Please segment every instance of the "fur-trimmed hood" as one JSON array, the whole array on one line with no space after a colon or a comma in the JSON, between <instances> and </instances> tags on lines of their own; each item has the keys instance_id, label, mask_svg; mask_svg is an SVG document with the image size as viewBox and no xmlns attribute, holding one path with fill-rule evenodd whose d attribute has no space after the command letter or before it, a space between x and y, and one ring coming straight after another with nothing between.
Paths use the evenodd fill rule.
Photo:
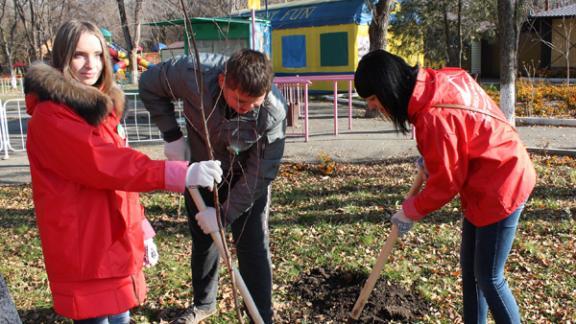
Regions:
<instances>
[{"instance_id":1,"label":"fur-trimmed hood","mask_svg":"<svg viewBox=\"0 0 576 324\"><path fill-rule=\"evenodd\" d=\"M63 104L67 106L91 125L96 126L103 120L106 115L114 110L119 119L121 117L124 107L124 94L122 90L116 86L112 88L109 95L103 93L95 87L85 85L77 81L68 79L58 70L44 63L34 63L27 71L24 81L24 91L27 96L27 112L32 116L37 102L49 100ZM28 100L29 96L34 96L38 100Z\"/></svg>"}]
</instances>

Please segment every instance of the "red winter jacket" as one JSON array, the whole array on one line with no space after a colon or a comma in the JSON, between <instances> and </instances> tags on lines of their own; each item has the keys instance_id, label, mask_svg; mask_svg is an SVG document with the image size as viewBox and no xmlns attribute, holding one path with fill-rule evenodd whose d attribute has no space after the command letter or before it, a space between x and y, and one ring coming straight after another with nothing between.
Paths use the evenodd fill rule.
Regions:
<instances>
[{"instance_id":1,"label":"red winter jacket","mask_svg":"<svg viewBox=\"0 0 576 324\"><path fill-rule=\"evenodd\" d=\"M166 189L183 192L186 163L150 160L146 155L125 146L125 140L118 134L119 117L108 110L113 100L94 88L84 86L74 81L65 80L62 73L44 64L36 64L31 67L25 78L27 112L32 116L28 125L27 150L30 163L35 210L50 287L56 312L68 318L81 319L120 313L140 304L145 299L146 289L142 270L144 254L142 223L145 217L138 192ZM165 170L177 168L183 182L176 184L165 183ZM119 89L113 92L115 98L123 99L123 94Z\"/></svg>"},{"instance_id":2,"label":"red winter jacket","mask_svg":"<svg viewBox=\"0 0 576 324\"><path fill-rule=\"evenodd\" d=\"M459 194L461 201L464 215L475 226L485 226L500 221L511 213L527 200L535 184L536 174L527 152L516 131L508 122L498 106L466 72L460 69L448 68L437 71L430 69L421 69L408 107L409 121L415 126L417 146L425 161L429 176L424 189L417 195L407 199L403 204L403 209L407 217L417 220L429 213L440 208Z\"/></svg>"}]
</instances>

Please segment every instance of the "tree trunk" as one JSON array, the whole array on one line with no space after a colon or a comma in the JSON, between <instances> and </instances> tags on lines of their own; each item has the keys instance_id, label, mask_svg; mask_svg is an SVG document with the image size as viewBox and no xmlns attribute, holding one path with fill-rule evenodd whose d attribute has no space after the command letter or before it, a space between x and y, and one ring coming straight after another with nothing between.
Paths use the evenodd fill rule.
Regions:
<instances>
[{"instance_id":1,"label":"tree trunk","mask_svg":"<svg viewBox=\"0 0 576 324\"><path fill-rule=\"evenodd\" d=\"M446 55L446 65L451 67L458 66L458 59L457 50L453 43L453 38L451 32L450 22L448 18L449 12L449 5L446 1L443 6L443 15L444 33L445 37Z\"/></svg>"},{"instance_id":2,"label":"tree trunk","mask_svg":"<svg viewBox=\"0 0 576 324\"><path fill-rule=\"evenodd\" d=\"M13 55L16 31L18 18L18 13L14 8L13 13L13 19L6 17L7 11L7 0L1 2L0 20L2 21L3 25L0 25L0 43L2 47L2 51L4 55L6 65L8 66L10 74L10 82L12 90L17 88L17 83L16 72L13 65L14 63L14 59Z\"/></svg>"},{"instance_id":3,"label":"tree trunk","mask_svg":"<svg viewBox=\"0 0 576 324\"><path fill-rule=\"evenodd\" d=\"M0 29L0 33L2 33L2 49L5 60L9 68L11 83L11 87L12 89L16 89L17 85L16 74L14 70L13 63L13 57L10 45L9 45L8 41L1 28Z\"/></svg>"},{"instance_id":4,"label":"tree trunk","mask_svg":"<svg viewBox=\"0 0 576 324\"><path fill-rule=\"evenodd\" d=\"M40 50L37 39L36 17L34 13L34 7L33 2L29 2L29 9L30 17L27 16L26 11L24 7L26 3L17 0L13 0L15 11L16 11L21 22L24 30L24 35L26 40L28 44L28 48L27 50L29 57L28 56L29 61L34 61L38 59Z\"/></svg>"},{"instance_id":5,"label":"tree trunk","mask_svg":"<svg viewBox=\"0 0 576 324\"><path fill-rule=\"evenodd\" d=\"M515 86L517 69L517 54L519 38L520 25L524 18L524 14L522 10L525 0L498 0L498 24L500 48L500 107L507 119L514 125L514 118L516 98L516 90Z\"/></svg>"},{"instance_id":6,"label":"tree trunk","mask_svg":"<svg viewBox=\"0 0 576 324\"><path fill-rule=\"evenodd\" d=\"M117 0L117 4L118 6L121 23L123 33L127 48L129 51L131 50L132 40L128 21L125 7L124 0Z\"/></svg>"},{"instance_id":7,"label":"tree trunk","mask_svg":"<svg viewBox=\"0 0 576 324\"><path fill-rule=\"evenodd\" d=\"M372 13L372 20L369 26L369 36L370 46L369 51L381 49L385 50L387 46L387 32L389 20L389 13L391 5L391 0L380 0L378 3L370 5ZM379 117L380 113L376 110L366 109L365 114L365 118L372 118Z\"/></svg>"},{"instance_id":8,"label":"tree trunk","mask_svg":"<svg viewBox=\"0 0 576 324\"><path fill-rule=\"evenodd\" d=\"M381 0L371 7L373 17L371 22L369 26L369 30L370 52L378 49L386 49L387 45L387 32L389 20L389 15L391 0Z\"/></svg>"},{"instance_id":9,"label":"tree trunk","mask_svg":"<svg viewBox=\"0 0 576 324\"><path fill-rule=\"evenodd\" d=\"M135 22L133 43L131 45L131 64L132 68L131 81L132 84L137 85L139 77L138 74L138 55L137 53L140 41L141 35L141 16L142 6L143 0L136 0L135 4L134 17Z\"/></svg>"},{"instance_id":10,"label":"tree trunk","mask_svg":"<svg viewBox=\"0 0 576 324\"><path fill-rule=\"evenodd\" d=\"M135 55L133 58L133 53L135 50L133 46L133 43L129 27L125 6L124 0L117 0L118 10L120 17L121 24L124 37L127 48L126 48L129 61L130 70L132 70L137 63L135 61ZM125 68L128 70L128 67Z\"/></svg>"},{"instance_id":11,"label":"tree trunk","mask_svg":"<svg viewBox=\"0 0 576 324\"><path fill-rule=\"evenodd\" d=\"M572 37L571 37L573 26L573 22L570 22L572 21L566 19L566 17L562 18L563 22L562 22L564 29L564 36L565 40L564 53L566 64L566 84L569 85L570 83L570 55L572 47L571 41Z\"/></svg>"},{"instance_id":12,"label":"tree trunk","mask_svg":"<svg viewBox=\"0 0 576 324\"><path fill-rule=\"evenodd\" d=\"M13 65L14 61L11 49L9 48L7 43L5 43L4 49L4 53L6 57L6 61L8 62L10 75L10 80L11 88L13 89L17 89L17 77L16 72Z\"/></svg>"}]
</instances>

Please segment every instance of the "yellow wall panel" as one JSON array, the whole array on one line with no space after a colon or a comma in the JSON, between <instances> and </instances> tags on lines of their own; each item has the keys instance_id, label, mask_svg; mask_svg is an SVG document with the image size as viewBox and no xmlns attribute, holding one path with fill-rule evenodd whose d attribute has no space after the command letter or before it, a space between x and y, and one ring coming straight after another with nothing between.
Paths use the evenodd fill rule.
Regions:
<instances>
[{"instance_id":1,"label":"yellow wall panel","mask_svg":"<svg viewBox=\"0 0 576 324\"><path fill-rule=\"evenodd\" d=\"M276 30L272 31L272 41L273 63L275 72L288 73L310 73L314 72L323 73L338 73L353 72L357 64L358 56L356 36L358 33L357 31L359 26L354 24L347 24L343 25L337 25ZM346 32L348 35L348 58L349 64L345 66L330 66L326 67L320 66L320 35L326 33L334 33L336 32ZM289 35L304 35L306 38L306 63L308 65L304 68L288 68L282 67L282 37Z\"/></svg>"}]
</instances>

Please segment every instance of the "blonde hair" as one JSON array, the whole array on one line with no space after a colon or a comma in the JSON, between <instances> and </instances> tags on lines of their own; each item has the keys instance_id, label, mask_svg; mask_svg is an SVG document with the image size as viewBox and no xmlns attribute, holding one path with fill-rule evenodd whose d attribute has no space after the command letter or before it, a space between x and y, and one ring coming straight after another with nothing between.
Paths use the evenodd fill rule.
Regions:
<instances>
[{"instance_id":1,"label":"blonde hair","mask_svg":"<svg viewBox=\"0 0 576 324\"><path fill-rule=\"evenodd\" d=\"M66 78L71 79L75 79L70 68L70 65L80 38L83 33L88 33L96 36L99 40L102 47L102 70L99 78L94 85L104 93L109 94L114 85L114 80L111 62L105 39L97 26L90 22L73 19L62 24L59 28L53 43L52 56L52 66L61 71Z\"/></svg>"}]
</instances>

